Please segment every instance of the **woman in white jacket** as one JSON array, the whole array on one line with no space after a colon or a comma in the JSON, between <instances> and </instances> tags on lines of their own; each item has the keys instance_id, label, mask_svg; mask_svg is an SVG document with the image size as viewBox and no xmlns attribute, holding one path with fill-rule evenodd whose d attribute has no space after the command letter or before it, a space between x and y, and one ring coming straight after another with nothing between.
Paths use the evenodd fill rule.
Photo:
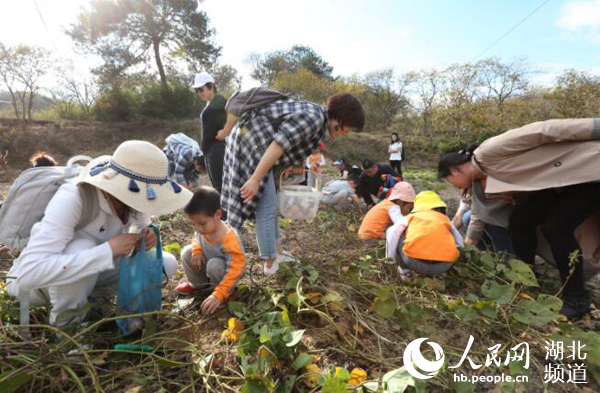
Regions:
<instances>
[{"instance_id":1,"label":"woman in white jacket","mask_svg":"<svg viewBox=\"0 0 600 393\"><path fill-rule=\"evenodd\" d=\"M140 243L141 236L145 237L147 248L152 248L156 243L156 236L150 228L150 215L166 214L183 207L191 198L192 194L167 177L168 163L166 157L159 148L150 143L141 141L127 141L120 145L112 156L99 157L86 166L75 182L62 185L48 205L43 219L32 228L29 242L10 270L7 291L13 296L20 298L24 291L28 291L31 305L51 304L50 324L62 325L83 319L85 312L73 318L58 317L69 310L81 310L88 302L114 296L118 287L118 260L127 255ZM95 213L92 221L79 229L78 224L82 221L86 204L94 203ZM176 269L176 259L171 255L163 252L165 270L172 275Z\"/></svg>"}]
</instances>

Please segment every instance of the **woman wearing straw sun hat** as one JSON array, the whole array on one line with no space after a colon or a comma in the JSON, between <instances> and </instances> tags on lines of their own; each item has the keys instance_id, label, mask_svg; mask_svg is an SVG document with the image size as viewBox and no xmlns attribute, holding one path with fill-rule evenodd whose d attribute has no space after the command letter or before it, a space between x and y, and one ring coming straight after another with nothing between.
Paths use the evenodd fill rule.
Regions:
<instances>
[{"instance_id":1,"label":"woman wearing straw sun hat","mask_svg":"<svg viewBox=\"0 0 600 393\"><path fill-rule=\"evenodd\" d=\"M139 242L141 236L145 237L147 247L152 248L156 243L156 235L148 227L151 223L150 216L169 213L185 206L193 194L167 177L168 164L167 158L159 148L150 143L142 141L128 141L121 144L112 156L102 156L91 161L74 182L67 182L60 187L47 206L42 220L33 226L29 242L10 270L7 290L12 296L19 297L20 291L29 291L31 305L51 304L50 324L58 325L81 320L84 315L80 314L69 321L56 320L64 311L80 309L94 299L101 299L116 295L118 280L118 260L123 256L129 255ZM165 272L170 276L176 271L176 259L171 255L163 252ZM84 220L85 212L91 210L91 217L85 225L80 225Z\"/></svg>"}]
</instances>

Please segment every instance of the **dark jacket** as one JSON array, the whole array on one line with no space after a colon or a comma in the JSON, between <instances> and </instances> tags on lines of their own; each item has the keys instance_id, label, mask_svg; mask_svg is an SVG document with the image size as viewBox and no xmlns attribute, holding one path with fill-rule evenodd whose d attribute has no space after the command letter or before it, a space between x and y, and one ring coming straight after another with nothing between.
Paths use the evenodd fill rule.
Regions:
<instances>
[{"instance_id":1,"label":"dark jacket","mask_svg":"<svg viewBox=\"0 0 600 393\"><path fill-rule=\"evenodd\" d=\"M225 124L227 115L225 109L226 99L221 95L216 94L213 98L201 113L202 131L201 149L206 154L214 144L224 144L224 142L216 140L215 138L219 130L222 130Z\"/></svg>"},{"instance_id":2,"label":"dark jacket","mask_svg":"<svg viewBox=\"0 0 600 393\"><path fill-rule=\"evenodd\" d=\"M372 195L376 194L383 183L382 175L389 174L396 177L400 175L388 164L377 164L378 168L379 168L377 173L374 177L370 177L365 174L367 173L362 173L359 179L358 190L359 193L362 197L367 205L373 205L374 202L371 196Z\"/></svg>"}]
</instances>

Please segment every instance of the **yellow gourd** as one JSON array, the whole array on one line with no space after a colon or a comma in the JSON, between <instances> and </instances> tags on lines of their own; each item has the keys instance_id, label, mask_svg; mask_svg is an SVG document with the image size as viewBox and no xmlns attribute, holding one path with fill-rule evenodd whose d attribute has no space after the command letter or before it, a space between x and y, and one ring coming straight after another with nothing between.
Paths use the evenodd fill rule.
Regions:
<instances>
[{"instance_id":1,"label":"yellow gourd","mask_svg":"<svg viewBox=\"0 0 600 393\"><path fill-rule=\"evenodd\" d=\"M231 317L228 321L228 328L223 330L221 337L225 339L227 343L233 343L237 341L239 337L239 334L245 330L244 324L237 318Z\"/></svg>"},{"instance_id":2,"label":"yellow gourd","mask_svg":"<svg viewBox=\"0 0 600 393\"><path fill-rule=\"evenodd\" d=\"M312 388L316 387L318 380L319 377L321 373L320 369L317 365L313 364L310 364L305 367L307 374L304 379L304 382L307 387Z\"/></svg>"},{"instance_id":3,"label":"yellow gourd","mask_svg":"<svg viewBox=\"0 0 600 393\"><path fill-rule=\"evenodd\" d=\"M348 383L348 385L355 386L357 386L366 381L367 377L367 372L364 370L360 368L355 368L351 371L350 375L350 379Z\"/></svg>"}]
</instances>

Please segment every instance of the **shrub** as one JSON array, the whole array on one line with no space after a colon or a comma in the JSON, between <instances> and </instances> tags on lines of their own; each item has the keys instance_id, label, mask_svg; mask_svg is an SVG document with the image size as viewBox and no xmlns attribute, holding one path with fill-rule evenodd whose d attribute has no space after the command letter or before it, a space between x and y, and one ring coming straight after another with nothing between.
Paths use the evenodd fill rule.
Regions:
<instances>
[{"instance_id":1,"label":"shrub","mask_svg":"<svg viewBox=\"0 0 600 393\"><path fill-rule=\"evenodd\" d=\"M187 87L180 84L173 84L168 86L164 86L157 82L156 84L148 85L142 88L138 98L138 116L142 118L168 119L181 118L189 118L197 116L201 111L204 103L193 93Z\"/></svg>"},{"instance_id":2,"label":"shrub","mask_svg":"<svg viewBox=\"0 0 600 393\"><path fill-rule=\"evenodd\" d=\"M112 89L112 90L102 93L96 102L94 110L96 119L100 121L127 121L132 119L135 114L135 93L121 89Z\"/></svg>"}]
</instances>

